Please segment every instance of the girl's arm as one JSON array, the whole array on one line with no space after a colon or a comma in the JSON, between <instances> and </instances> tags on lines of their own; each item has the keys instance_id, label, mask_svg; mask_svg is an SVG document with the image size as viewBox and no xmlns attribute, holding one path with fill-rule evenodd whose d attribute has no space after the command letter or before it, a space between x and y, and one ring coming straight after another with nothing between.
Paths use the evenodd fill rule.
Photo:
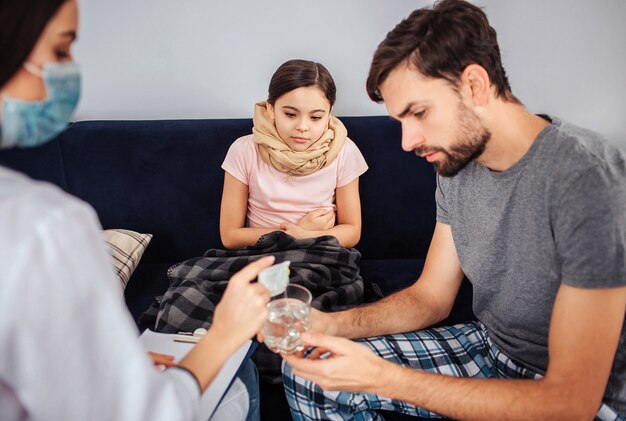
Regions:
<instances>
[{"instance_id":1,"label":"girl's arm","mask_svg":"<svg viewBox=\"0 0 626 421\"><path fill-rule=\"evenodd\" d=\"M254 245L261 236L267 233L278 230L275 228L253 228L245 227L248 197L248 186L237 179L227 172L225 172L224 185L221 204L220 219L220 234L221 240L225 248L230 249L234 249L247 246Z\"/></svg>"},{"instance_id":2,"label":"girl's arm","mask_svg":"<svg viewBox=\"0 0 626 421\"><path fill-rule=\"evenodd\" d=\"M337 212L337 218L338 224L327 230L318 230L314 231L304 229L296 224L286 223L282 225L286 232L296 238L312 238L327 235L335 236L343 247L350 248L356 245L360 239L361 231L361 209L358 182L358 177L346 185L338 188L335 193Z\"/></svg>"}]
</instances>

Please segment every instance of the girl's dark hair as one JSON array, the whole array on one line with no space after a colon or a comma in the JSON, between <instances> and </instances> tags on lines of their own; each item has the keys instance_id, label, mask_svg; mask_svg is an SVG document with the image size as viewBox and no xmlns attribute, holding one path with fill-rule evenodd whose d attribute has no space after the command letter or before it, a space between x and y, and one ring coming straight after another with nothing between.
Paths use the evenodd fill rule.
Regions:
<instances>
[{"instance_id":1,"label":"girl's dark hair","mask_svg":"<svg viewBox=\"0 0 626 421\"><path fill-rule=\"evenodd\" d=\"M4 86L15 74L27 59L48 22L66 0L1 0L0 5L0 89Z\"/></svg>"},{"instance_id":2,"label":"girl's dark hair","mask_svg":"<svg viewBox=\"0 0 626 421\"><path fill-rule=\"evenodd\" d=\"M302 87L316 86L322 91L332 107L336 98L336 87L333 79L328 70L321 64L306 60L294 59L284 63L276 70L271 79L268 91L268 97L267 102L273 105L279 97L295 89Z\"/></svg>"},{"instance_id":3,"label":"girl's dark hair","mask_svg":"<svg viewBox=\"0 0 626 421\"><path fill-rule=\"evenodd\" d=\"M383 102L379 88L392 70L402 63L412 65L424 75L435 78L444 78L456 87L460 76L466 67L471 64L478 64L486 70L498 96L510 102L520 102L512 93L501 59L496 32L489 24L487 17L480 8L463 0L440 0L431 8L418 9L397 25L378 47L374 55L366 85L367 93L374 102Z\"/></svg>"}]
</instances>

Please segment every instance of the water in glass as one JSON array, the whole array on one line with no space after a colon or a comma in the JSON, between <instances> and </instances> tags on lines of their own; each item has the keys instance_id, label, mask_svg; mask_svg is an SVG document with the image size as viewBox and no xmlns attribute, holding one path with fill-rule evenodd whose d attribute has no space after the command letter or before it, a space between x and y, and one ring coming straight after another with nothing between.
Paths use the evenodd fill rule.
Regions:
<instances>
[{"instance_id":1,"label":"water in glass","mask_svg":"<svg viewBox=\"0 0 626 421\"><path fill-rule=\"evenodd\" d=\"M301 300L290 298L282 298L271 302L268 306L268 318L264 325L265 342L269 349L275 352L286 354L290 354L303 349L303 344L299 334L305 332L310 328L309 305Z\"/></svg>"}]
</instances>

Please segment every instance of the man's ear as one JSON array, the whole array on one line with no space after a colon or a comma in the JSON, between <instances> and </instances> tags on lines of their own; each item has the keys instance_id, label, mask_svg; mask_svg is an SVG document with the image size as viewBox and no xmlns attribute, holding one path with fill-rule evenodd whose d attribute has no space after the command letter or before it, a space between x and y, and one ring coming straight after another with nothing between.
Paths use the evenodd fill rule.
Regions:
<instances>
[{"instance_id":1,"label":"man's ear","mask_svg":"<svg viewBox=\"0 0 626 421\"><path fill-rule=\"evenodd\" d=\"M275 112L274 107L272 104L268 103L266 103L266 109L271 120L275 120Z\"/></svg>"},{"instance_id":2,"label":"man's ear","mask_svg":"<svg viewBox=\"0 0 626 421\"><path fill-rule=\"evenodd\" d=\"M491 85L489 76L486 70L481 66L477 64L471 64L466 67L461 76L461 79L468 90L474 105L479 106L483 106L487 104L489 97L490 89Z\"/></svg>"}]
</instances>

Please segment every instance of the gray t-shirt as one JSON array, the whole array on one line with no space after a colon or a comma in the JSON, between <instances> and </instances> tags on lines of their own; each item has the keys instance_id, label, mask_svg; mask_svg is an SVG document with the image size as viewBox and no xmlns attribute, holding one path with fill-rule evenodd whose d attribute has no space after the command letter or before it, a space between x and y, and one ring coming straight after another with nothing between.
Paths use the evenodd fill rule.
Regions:
<instances>
[{"instance_id":1,"label":"gray t-shirt","mask_svg":"<svg viewBox=\"0 0 626 421\"><path fill-rule=\"evenodd\" d=\"M552 123L542 130L525 156L511 168L503 172L494 172L473 161L455 177L447 178L439 176L436 196L438 221L450 225L455 245L463 270L474 287L473 310L477 317L487 328L493 340L508 356L536 372L545 373L548 361L548 334L552 310L557 291L561 283L578 288L606 288L626 285L626 160L623 152L607 143L597 134L551 117ZM623 330L605 395L605 403L626 415L626 325Z\"/></svg>"}]
</instances>

